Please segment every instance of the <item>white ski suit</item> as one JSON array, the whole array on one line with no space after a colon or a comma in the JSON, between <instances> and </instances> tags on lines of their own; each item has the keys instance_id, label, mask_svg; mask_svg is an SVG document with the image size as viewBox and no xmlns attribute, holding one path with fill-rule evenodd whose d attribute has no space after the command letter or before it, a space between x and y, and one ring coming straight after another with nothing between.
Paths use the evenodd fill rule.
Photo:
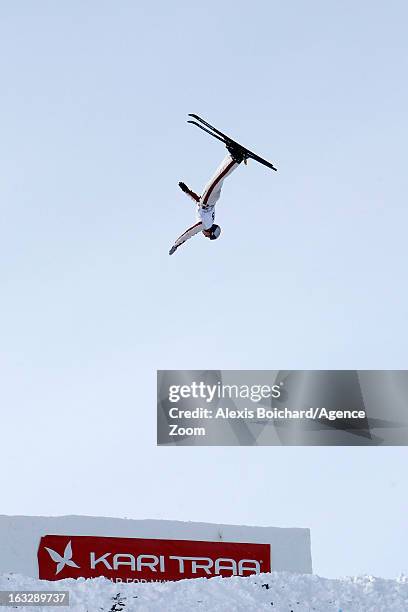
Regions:
<instances>
[{"instance_id":1,"label":"white ski suit","mask_svg":"<svg viewBox=\"0 0 408 612\"><path fill-rule=\"evenodd\" d=\"M169 254L173 254L178 247L192 237L205 229L210 229L214 223L215 219L215 205L220 197L224 179L231 174L239 165L229 153L223 160L213 176L205 187L201 196L198 196L189 190L187 192L193 200L197 202L197 223L190 227L177 238Z\"/></svg>"}]
</instances>

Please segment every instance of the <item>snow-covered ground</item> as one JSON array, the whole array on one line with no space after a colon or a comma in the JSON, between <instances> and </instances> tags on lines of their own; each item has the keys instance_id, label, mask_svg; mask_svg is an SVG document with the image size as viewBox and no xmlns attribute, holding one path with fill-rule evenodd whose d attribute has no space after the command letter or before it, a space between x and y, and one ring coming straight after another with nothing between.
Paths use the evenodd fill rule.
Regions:
<instances>
[{"instance_id":1,"label":"snow-covered ground","mask_svg":"<svg viewBox=\"0 0 408 612\"><path fill-rule=\"evenodd\" d=\"M338 580L321 578L317 576L274 572L245 578L240 577L187 580L171 583L115 584L104 578L88 580L83 579L75 580L69 579L56 582L48 582L13 574L0 574L0 590L68 590L70 594L70 608L58 607L60 611L81 612L185 612L189 611L228 612L242 612L266 610L275 610L279 612L406 612L408 608L408 578L404 577L394 580L375 578L368 576ZM20 608L20 610L50 612L57 607L30 607ZM5 607L1 610L16 610L11 607Z\"/></svg>"}]
</instances>

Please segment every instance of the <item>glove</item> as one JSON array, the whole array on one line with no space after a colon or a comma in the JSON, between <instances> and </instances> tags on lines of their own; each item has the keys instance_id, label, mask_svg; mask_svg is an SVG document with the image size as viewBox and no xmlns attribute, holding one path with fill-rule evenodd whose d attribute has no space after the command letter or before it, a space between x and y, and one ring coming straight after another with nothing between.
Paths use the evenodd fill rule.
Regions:
<instances>
[{"instance_id":1,"label":"glove","mask_svg":"<svg viewBox=\"0 0 408 612\"><path fill-rule=\"evenodd\" d=\"M189 189L185 183L181 182L178 183L178 184L182 191L186 193L190 192L189 191Z\"/></svg>"}]
</instances>

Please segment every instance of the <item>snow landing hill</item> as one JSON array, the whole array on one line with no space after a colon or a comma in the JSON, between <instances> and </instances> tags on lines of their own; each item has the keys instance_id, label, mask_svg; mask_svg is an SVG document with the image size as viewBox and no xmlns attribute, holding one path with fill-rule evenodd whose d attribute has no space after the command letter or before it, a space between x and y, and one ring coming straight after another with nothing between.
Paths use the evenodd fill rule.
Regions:
<instances>
[{"instance_id":1,"label":"snow landing hill","mask_svg":"<svg viewBox=\"0 0 408 612\"><path fill-rule=\"evenodd\" d=\"M283 572L244 577L183 580L179 582L126 584L114 583L105 578L66 580L49 582L14 574L0 574L0 590L50 591L65 590L70 593L70 607L2 607L1 610L23 610L27 612L51 612L57 610L73 612L229 612L255 612L265 610L280 612L408 612L408 577L402 577L396 580L388 580L367 576L337 580L321 578L314 575L299 575Z\"/></svg>"}]
</instances>

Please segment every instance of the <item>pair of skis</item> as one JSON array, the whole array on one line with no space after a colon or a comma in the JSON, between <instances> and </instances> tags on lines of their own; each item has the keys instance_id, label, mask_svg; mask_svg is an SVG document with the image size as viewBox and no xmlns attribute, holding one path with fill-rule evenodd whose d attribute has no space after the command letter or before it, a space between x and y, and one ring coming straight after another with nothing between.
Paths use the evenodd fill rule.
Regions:
<instances>
[{"instance_id":1,"label":"pair of skis","mask_svg":"<svg viewBox=\"0 0 408 612\"><path fill-rule=\"evenodd\" d=\"M187 122L196 126L207 133L225 144L228 149L240 150L243 154L245 160L250 158L277 172L277 168L273 166L274 165L243 146L207 122L196 114L188 114L195 120L189 120Z\"/></svg>"}]
</instances>

